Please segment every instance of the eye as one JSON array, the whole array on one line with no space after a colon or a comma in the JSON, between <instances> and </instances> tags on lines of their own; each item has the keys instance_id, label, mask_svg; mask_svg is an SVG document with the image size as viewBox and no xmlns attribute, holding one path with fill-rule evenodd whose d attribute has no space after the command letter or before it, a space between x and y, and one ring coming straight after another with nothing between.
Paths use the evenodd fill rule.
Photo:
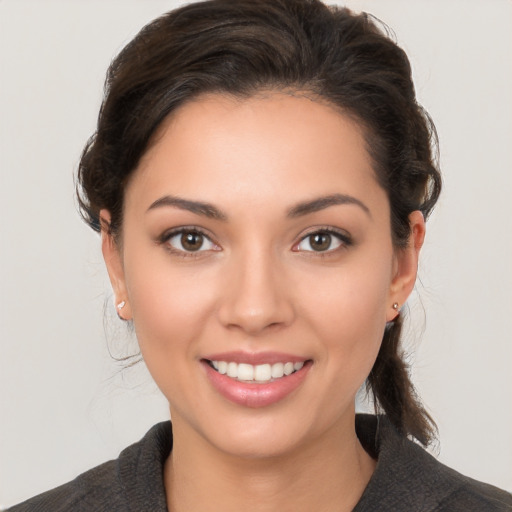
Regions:
<instances>
[{"instance_id":1,"label":"eye","mask_svg":"<svg viewBox=\"0 0 512 512\"><path fill-rule=\"evenodd\" d=\"M309 234L303 238L294 248L297 251L320 252L328 252L333 251L342 246L347 246L351 244L350 238L346 235L328 230L321 230Z\"/></svg>"},{"instance_id":2,"label":"eye","mask_svg":"<svg viewBox=\"0 0 512 512\"><path fill-rule=\"evenodd\" d=\"M212 250L218 250L218 247L203 233L195 229L180 229L182 230L172 232L164 237L164 242L169 245L172 250L187 253L200 252Z\"/></svg>"}]
</instances>

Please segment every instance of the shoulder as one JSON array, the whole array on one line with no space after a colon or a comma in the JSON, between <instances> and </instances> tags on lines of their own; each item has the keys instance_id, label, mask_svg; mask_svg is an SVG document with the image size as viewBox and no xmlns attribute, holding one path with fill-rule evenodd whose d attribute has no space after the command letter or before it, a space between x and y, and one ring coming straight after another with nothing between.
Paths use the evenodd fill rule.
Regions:
<instances>
[{"instance_id":1,"label":"shoulder","mask_svg":"<svg viewBox=\"0 0 512 512\"><path fill-rule=\"evenodd\" d=\"M441 463L416 443L400 435L384 416L358 415L357 428L359 438L369 453L377 455L377 467L359 503L353 512L363 512L377 509L381 511L408 511L413 510L425 512L497 512L512 511L512 495L491 485L480 482L463 475Z\"/></svg>"},{"instance_id":2,"label":"shoulder","mask_svg":"<svg viewBox=\"0 0 512 512\"><path fill-rule=\"evenodd\" d=\"M70 482L46 492L8 509L6 512L89 512L93 510L97 512L136 511L149 510L157 512L166 510L163 480L163 471L164 463L172 448L172 432L170 422L164 422L154 426L140 441L124 449L118 458L100 465L80 475Z\"/></svg>"},{"instance_id":3,"label":"shoulder","mask_svg":"<svg viewBox=\"0 0 512 512\"><path fill-rule=\"evenodd\" d=\"M512 511L512 494L491 485L471 479L458 473L453 478L455 483L453 491L445 496L436 510L440 512L446 512L463 511L465 512L478 511L499 512Z\"/></svg>"},{"instance_id":4,"label":"shoulder","mask_svg":"<svg viewBox=\"0 0 512 512\"><path fill-rule=\"evenodd\" d=\"M39 495L9 509L7 512L54 512L95 510L99 512L108 510L113 511L118 510L117 505L123 498L116 476L116 461L109 461L82 474L72 481Z\"/></svg>"}]
</instances>

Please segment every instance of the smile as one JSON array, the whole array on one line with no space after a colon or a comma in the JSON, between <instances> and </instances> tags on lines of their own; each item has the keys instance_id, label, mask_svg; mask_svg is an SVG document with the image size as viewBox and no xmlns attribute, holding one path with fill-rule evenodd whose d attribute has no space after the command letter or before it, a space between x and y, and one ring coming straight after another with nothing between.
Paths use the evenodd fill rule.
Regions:
<instances>
[{"instance_id":1,"label":"smile","mask_svg":"<svg viewBox=\"0 0 512 512\"><path fill-rule=\"evenodd\" d=\"M243 382L268 383L273 381L290 375L299 370L304 366L304 362L279 362L272 364L267 363L255 365L244 363L229 362L220 360L209 361L210 366L214 368L218 373Z\"/></svg>"},{"instance_id":2,"label":"smile","mask_svg":"<svg viewBox=\"0 0 512 512\"><path fill-rule=\"evenodd\" d=\"M268 352L256 354L250 354L239 352L232 352L208 356L201 360L207 379L215 391L229 401L240 406L255 408L265 407L280 402L300 387L306 379L313 364L313 360L291 355Z\"/></svg>"}]
</instances>

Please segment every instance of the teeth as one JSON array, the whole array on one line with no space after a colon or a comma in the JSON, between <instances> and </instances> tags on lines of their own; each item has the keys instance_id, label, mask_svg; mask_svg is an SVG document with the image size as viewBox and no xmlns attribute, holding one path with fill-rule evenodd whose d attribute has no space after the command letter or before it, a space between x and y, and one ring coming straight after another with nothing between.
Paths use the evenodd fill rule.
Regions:
<instances>
[{"instance_id":1,"label":"teeth","mask_svg":"<svg viewBox=\"0 0 512 512\"><path fill-rule=\"evenodd\" d=\"M238 378L238 364L233 362L229 362L227 365L227 375L230 377L234 378Z\"/></svg>"},{"instance_id":2,"label":"teeth","mask_svg":"<svg viewBox=\"0 0 512 512\"><path fill-rule=\"evenodd\" d=\"M284 364L284 374L288 376L289 375L294 371L294 368L293 363L289 362L288 362Z\"/></svg>"},{"instance_id":3,"label":"teeth","mask_svg":"<svg viewBox=\"0 0 512 512\"><path fill-rule=\"evenodd\" d=\"M239 380L243 380L247 381L254 380L254 375L255 371L253 366L248 364L239 364L238 367L237 377Z\"/></svg>"},{"instance_id":4,"label":"teeth","mask_svg":"<svg viewBox=\"0 0 512 512\"><path fill-rule=\"evenodd\" d=\"M282 363L276 363L272 365L271 370L271 377L274 378L279 378L283 376L284 374L284 364Z\"/></svg>"},{"instance_id":5,"label":"teeth","mask_svg":"<svg viewBox=\"0 0 512 512\"><path fill-rule=\"evenodd\" d=\"M228 373L227 372L227 366L228 366L227 362L223 361L215 362L217 361L211 363L214 365L215 368L215 364L213 363L217 363L218 368L215 369L218 369L219 373L224 374Z\"/></svg>"},{"instance_id":6,"label":"teeth","mask_svg":"<svg viewBox=\"0 0 512 512\"><path fill-rule=\"evenodd\" d=\"M261 364L263 365L258 365L254 367L254 380L263 382L268 381L272 378L271 371L271 365L269 364Z\"/></svg>"},{"instance_id":7,"label":"teeth","mask_svg":"<svg viewBox=\"0 0 512 512\"><path fill-rule=\"evenodd\" d=\"M270 364L252 365L244 363L238 364L234 362L218 361L210 361L212 367L221 374L227 374L227 376L243 381L250 381L264 383L269 382L273 379L277 379L291 374L299 370L304 366L304 362L300 362L294 363L290 362Z\"/></svg>"}]
</instances>

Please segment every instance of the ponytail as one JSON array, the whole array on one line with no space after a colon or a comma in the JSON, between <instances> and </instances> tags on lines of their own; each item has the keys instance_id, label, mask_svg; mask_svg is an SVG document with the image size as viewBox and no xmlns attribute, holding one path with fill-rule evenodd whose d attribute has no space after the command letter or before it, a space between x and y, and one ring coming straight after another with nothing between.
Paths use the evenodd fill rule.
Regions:
<instances>
[{"instance_id":1,"label":"ponytail","mask_svg":"<svg viewBox=\"0 0 512 512\"><path fill-rule=\"evenodd\" d=\"M404 354L400 347L400 336L403 322L402 315L398 315L395 319L387 325L379 353L372 369L367 379L366 386L368 394L373 397L376 410L383 410L398 432L405 436L411 435L426 447L436 438L437 430L436 424L422 405L411 381L409 376L407 363L403 360Z\"/></svg>"}]
</instances>

